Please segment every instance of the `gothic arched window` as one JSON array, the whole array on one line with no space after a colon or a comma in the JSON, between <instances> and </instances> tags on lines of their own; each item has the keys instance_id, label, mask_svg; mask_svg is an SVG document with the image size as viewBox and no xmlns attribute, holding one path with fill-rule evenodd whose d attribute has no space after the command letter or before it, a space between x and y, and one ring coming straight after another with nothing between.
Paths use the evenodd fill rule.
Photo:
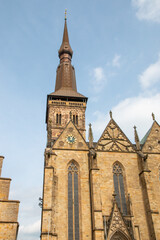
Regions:
<instances>
[{"instance_id":1,"label":"gothic arched window","mask_svg":"<svg viewBox=\"0 0 160 240\"><path fill-rule=\"evenodd\" d=\"M62 125L61 124L61 117L62 119L61 114L56 114L56 124Z\"/></svg>"},{"instance_id":2,"label":"gothic arched window","mask_svg":"<svg viewBox=\"0 0 160 240\"><path fill-rule=\"evenodd\" d=\"M78 169L75 163L73 162L72 161L68 168L68 239L71 240L79 240L79 200L78 177Z\"/></svg>"},{"instance_id":3,"label":"gothic arched window","mask_svg":"<svg viewBox=\"0 0 160 240\"><path fill-rule=\"evenodd\" d=\"M125 195L124 182L123 172L122 168L119 163L115 163L113 166L113 174L114 184L114 188L116 195L116 200L119 208L124 215L127 215L127 208Z\"/></svg>"},{"instance_id":4,"label":"gothic arched window","mask_svg":"<svg viewBox=\"0 0 160 240\"><path fill-rule=\"evenodd\" d=\"M78 115L73 115L73 123L77 125L78 125Z\"/></svg>"},{"instance_id":5,"label":"gothic arched window","mask_svg":"<svg viewBox=\"0 0 160 240\"><path fill-rule=\"evenodd\" d=\"M76 122L76 118L74 114L73 116L73 122L75 125Z\"/></svg>"},{"instance_id":6,"label":"gothic arched window","mask_svg":"<svg viewBox=\"0 0 160 240\"><path fill-rule=\"evenodd\" d=\"M78 115L76 115L76 125L78 125Z\"/></svg>"}]
</instances>

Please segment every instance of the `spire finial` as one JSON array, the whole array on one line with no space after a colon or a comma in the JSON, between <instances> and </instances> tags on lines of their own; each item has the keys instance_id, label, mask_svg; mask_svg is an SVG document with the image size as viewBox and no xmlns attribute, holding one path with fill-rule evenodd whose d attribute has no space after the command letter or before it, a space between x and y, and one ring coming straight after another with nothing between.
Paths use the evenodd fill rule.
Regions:
<instances>
[{"instance_id":1,"label":"spire finial","mask_svg":"<svg viewBox=\"0 0 160 240\"><path fill-rule=\"evenodd\" d=\"M110 111L109 113L110 115L111 120L112 118L112 111Z\"/></svg>"},{"instance_id":2,"label":"spire finial","mask_svg":"<svg viewBox=\"0 0 160 240\"><path fill-rule=\"evenodd\" d=\"M154 122L155 120L155 115L152 111L152 116Z\"/></svg>"},{"instance_id":3,"label":"spire finial","mask_svg":"<svg viewBox=\"0 0 160 240\"><path fill-rule=\"evenodd\" d=\"M134 134L136 146L137 150L140 150L140 143L138 135L136 128L136 126L134 126Z\"/></svg>"},{"instance_id":4,"label":"spire finial","mask_svg":"<svg viewBox=\"0 0 160 240\"><path fill-rule=\"evenodd\" d=\"M90 126L92 126L90 122L89 127L89 147L92 148L93 148L93 138L92 127Z\"/></svg>"},{"instance_id":5,"label":"spire finial","mask_svg":"<svg viewBox=\"0 0 160 240\"><path fill-rule=\"evenodd\" d=\"M67 9L65 9L65 20L67 20Z\"/></svg>"},{"instance_id":6,"label":"spire finial","mask_svg":"<svg viewBox=\"0 0 160 240\"><path fill-rule=\"evenodd\" d=\"M67 20L66 22L67 18L67 10L65 10L65 16L64 20L65 18L64 29L62 43L60 48L58 52L59 54L60 59L61 59L61 55L62 55L65 53L70 55L66 57L68 58L66 59L70 59L70 62L73 54L73 52L69 43L69 40L67 26Z\"/></svg>"}]
</instances>

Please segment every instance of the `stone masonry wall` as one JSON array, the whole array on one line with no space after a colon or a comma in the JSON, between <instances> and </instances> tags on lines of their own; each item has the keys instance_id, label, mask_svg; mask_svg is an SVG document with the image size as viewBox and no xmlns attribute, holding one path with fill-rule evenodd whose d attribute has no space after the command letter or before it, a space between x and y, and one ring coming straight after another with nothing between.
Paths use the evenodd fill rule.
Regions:
<instances>
[{"instance_id":1,"label":"stone masonry wall","mask_svg":"<svg viewBox=\"0 0 160 240\"><path fill-rule=\"evenodd\" d=\"M70 112L72 113L72 117L74 115L78 115L78 125L76 125L79 130L84 137L85 139L85 117L86 103L80 102L70 102L58 101L53 100L55 101L49 101L49 106L48 104L49 109L48 112L49 116L48 121L52 120L51 121L52 129L52 138L54 139L58 137L63 130L67 123L69 122L70 118ZM61 114L62 116L61 125L57 124L56 123L56 114ZM61 104L64 103L65 105ZM57 104L59 103L60 105Z\"/></svg>"},{"instance_id":2,"label":"stone masonry wall","mask_svg":"<svg viewBox=\"0 0 160 240\"><path fill-rule=\"evenodd\" d=\"M0 177L0 240L16 240L18 231L19 224L18 223L18 217L19 205L19 201L14 201L8 200L9 194L10 183L11 179L7 178L4 178ZM0 175L1 173L2 165L4 157L0 157Z\"/></svg>"},{"instance_id":3,"label":"stone masonry wall","mask_svg":"<svg viewBox=\"0 0 160 240\"><path fill-rule=\"evenodd\" d=\"M124 170L124 179L126 199L128 198L128 194L130 194L131 203L133 216L132 220L134 233L135 233L135 229L138 226L140 233L140 240L149 240L149 236L146 219L142 193L141 184L139 179L138 158L137 154L131 153L101 152L97 152L97 164L100 169L101 174L101 181L100 179L101 184L102 210L103 215L109 216L111 214L112 204L112 195L114 191L113 174L113 165L117 160L123 166Z\"/></svg>"}]
</instances>

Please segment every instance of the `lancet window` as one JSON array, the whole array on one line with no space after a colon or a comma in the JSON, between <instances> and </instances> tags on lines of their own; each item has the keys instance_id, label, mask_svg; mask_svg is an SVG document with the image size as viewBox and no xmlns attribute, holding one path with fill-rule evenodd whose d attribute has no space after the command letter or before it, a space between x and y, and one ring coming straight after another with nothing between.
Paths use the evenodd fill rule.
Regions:
<instances>
[{"instance_id":1,"label":"lancet window","mask_svg":"<svg viewBox=\"0 0 160 240\"><path fill-rule=\"evenodd\" d=\"M61 114L56 114L56 124L62 125L61 124L61 117L62 119Z\"/></svg>"},{"instance_id":2,"label":"lancet window","mask_svg":"<svg viewBox=\"0 0 160 240\"><path fill-rule=\"evenodd\" d=\"M78 178L78 169L75 163L73 162L72 161L68 168L68 239L71 240L79 240L79 197Z\"/></svg>"},{"instance_id":3,"label":"lancet window","mask_svg":"<svg viewBox=\"0 0 160 240\"><path fill-rule=\"evenodd\" d=\"M78 125L78 115L73 115L73 123L77 125Z\"/></svg>"},{"instance_id":4,"label":"lancet window","mask_svg":"<svg viewBox=\"0 0 160 240\"><path fill-rule=\"evenodd\" d=\"M119 163L115 163L113 166L113 176L114 184L114 188L116 195L116 200L119 208L124 215L127 215L127 207L125 194L124 181L123 171L122 168Z\"/></svg>"}]
</instances>

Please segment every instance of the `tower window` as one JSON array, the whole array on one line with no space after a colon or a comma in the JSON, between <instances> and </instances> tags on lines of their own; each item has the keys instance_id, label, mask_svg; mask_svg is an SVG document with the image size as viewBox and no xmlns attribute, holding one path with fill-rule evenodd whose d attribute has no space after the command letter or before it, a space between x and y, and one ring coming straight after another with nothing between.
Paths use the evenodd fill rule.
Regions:
<instances>
[{"instance_id":1,"label":"tower window","mask_svg":"<svg viewBox=\"0 0 160 240\"><path fill-rule=\"evenodd\" d=\"M71 240L79 240L79 198L78 193L79 195L78 182L78 169L74 163L72 162L69 167L68 170L68 239Z\"/></svg>"},{"instance_id":2,"label":"tower window","mask_svg":"<svg viewBox=\"0 0 160 240\"><path fill-rule=\"evenodd\" d=\"M56 124L62 125L61 124L61 114L56 114Z\"/></svg>"},{"instance_id":3,"label":"tower window","mask_svg":"<svg viewBox=\"0 0 160 240\"><path fill-rule=\"evenodd\" d=\"M78 115L76 115L76 125L78 125Z\"/></svg>"},{"instance_id":4,"label":"tower window","mask_svg":"<svg viewBox=\"0 0 160 240\"><path fill-rule=\"evenodd\" d=\"M73 123L75 124L76 123L75 120L75 115L73 115Z\"/></svg>"},{"instance_id":5,"label":"tower window","mask_svg":"<svg viewBox=\"0 0 160 240\"><path fill-rule=\"evenodd\" d=\"M116 195L116 200L119 208L124 215L127 215L127 208L125 194L124 184L123 171L119 163L115 163L113 167L113 176L114 184L114 188Z\"/></svg>"},{"instance_id":6,"label":"tower window","mask_svg":"<svg viewBox=\"0 0 160 240\"><path fill-rule=\"evenodd\" d=\"M73 115L73 123L77 125L78 125L78 115Z\"/></svg>"}]
</instances>

